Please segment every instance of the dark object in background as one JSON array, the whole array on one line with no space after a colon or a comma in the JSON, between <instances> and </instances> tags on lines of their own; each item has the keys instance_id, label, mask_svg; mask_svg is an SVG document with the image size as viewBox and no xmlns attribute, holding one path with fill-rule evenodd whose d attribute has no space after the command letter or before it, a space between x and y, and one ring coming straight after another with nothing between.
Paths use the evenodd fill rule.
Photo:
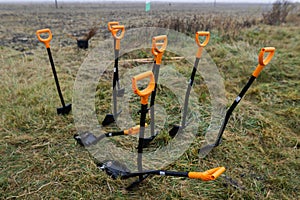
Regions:
<instances>
[{"instance_id":1,"label":"dark object in background","mask_svg":"<svg viewBox=\"0 0 300 200\"><path fill-rule=\"evenodd\" d=\"M67 34L67 36L77 41L77 44L78 48L85 49L87 49L89 45L89 41L92 37L96 35L97 31L99 30L98 26L94 26L96 27L90 28L88 32L83 35L85 36L79 37L79 38L72 35L71 34Z\"/></svg>"},{"instance_id":2,"label":"dark object in background","mask_svg":"<svg viewBox=\"0 0 300 200\"><path fill-rule=\"evenodd\" d=\"M89 48L88 47L88 40L79 40L78 38L77 43L78 48L85 49Z\"/></svg>"}]
</instances>

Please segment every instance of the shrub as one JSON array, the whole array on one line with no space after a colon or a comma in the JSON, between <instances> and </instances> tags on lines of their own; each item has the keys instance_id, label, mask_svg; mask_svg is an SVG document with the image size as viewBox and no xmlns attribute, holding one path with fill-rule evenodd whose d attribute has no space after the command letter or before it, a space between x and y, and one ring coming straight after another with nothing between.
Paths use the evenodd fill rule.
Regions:
<instances>
[{"instance_id":1,"label":"shrub","mask_svg":"<svg viewBox=\"0 0 300 200\"><path fill-rule=\"evenodd\" d=\"M288 15L292 8L292 3L291 3L287 0L277 0L277 1L273 3L272 10L266 13L263 13L263 17L264 23L271 25L279 25L286 22L286 19Z\"/></svg>"}]
</instances>

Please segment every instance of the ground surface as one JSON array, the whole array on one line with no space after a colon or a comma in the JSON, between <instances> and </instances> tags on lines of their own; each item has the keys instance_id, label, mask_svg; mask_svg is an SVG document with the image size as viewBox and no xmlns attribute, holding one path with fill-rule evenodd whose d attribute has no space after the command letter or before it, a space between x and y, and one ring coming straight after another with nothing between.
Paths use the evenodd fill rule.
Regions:
<instances>
[{"instance_id":1,"label":"ground surface","mask_svg":"<svg viewBox=\"0 0 300 200\"><path fill-rule=\"evenodd\" d=\"M262 14L271 8L266 5L219 5L215 6L207 4L188 5L178 4L154 4L150 13L144 13L144 4L130 4L122 5L115 4L60 4L59 9L55 9L54 5L40 4L15 5L1 4L0 11L0 67L1 86L0 105L1 112L0 127L0 151L1 155L0 192L1 199L180 199L299 199L300 165L299 150L300 78L300 27L296 20L300 13L295 12L288 22L279 26L270 26L262 23ZM197 170L201 171L221 165L226 167L227 171L218 180L208 183L195 180L167 177L150 177L140 187L133 191L123 190L131 181L113 180L98 169L88 151L76 144L72 136L76 131L72 114L65 116L57 116L55 109L59 104L45 48L36 38L35 31L42 28L51 28L53 35L51 46L52 51L66 101L71 102L74 82L78 71L84 60L98 42L111 37L106 28L107 21L121 21L126 27L155 26L170 28L191 35L198 30L209 30L213 35L206 49L216 64L225 82L226 95L229 105L244 85L257 63L257 54L262 46L275 46L277 50L274 58L254 83L234 113L225 132L222 144L203 159L199 160L197 151L203 139L204 125L197 133L198 137L187 151L166 169L182 171ZM97 94L97 101L99 121L102 121L103 113L109 111L110 91L109 72L106 80L99 88L105 88ZM78 49L75 40L68 35L80 37L94 26L100 27L99 32L90 41L90 48L86 50ZM200 76L196 77L195 90L199 96L199 104L209 105L209 96ZM151 58L151 54L144 53L128 55L133 58L147 57ZM170 138L163 136L158 141L167 142ZM181 69L188 77L190 69ZM168 107L174 110L174 117L178 108ZM166 99L173 97L166 95ZM104 106L101 102L107 102Z\"/></svg>"}]
</instances>

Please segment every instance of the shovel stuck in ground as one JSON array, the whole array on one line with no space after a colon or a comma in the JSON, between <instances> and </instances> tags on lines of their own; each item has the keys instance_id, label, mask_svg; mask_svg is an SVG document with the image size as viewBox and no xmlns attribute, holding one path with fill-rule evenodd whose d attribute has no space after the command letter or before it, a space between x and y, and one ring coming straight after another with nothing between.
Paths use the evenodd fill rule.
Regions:
<instances>
[{"instance_id":1,"label":"shovel stuck in ground","mask_svg":"<svg viewBox=\"0 0 300 200\"><path fill-rule=\"evenodd\" d=\"M70 112L72 108L72 104L68 104L66 105L61 91L57 75L54 63L51 52L50 47L50 42L52 38L52 34L50 30L51 29L43 29L36 31L36 33L37 36L39 41L44 43L46 47L49 58L51 64L52 70L56 85L59 96L62 106L63 107L57 108L57 113L60 114L64 115L69 113ZM43 38L42 39L41 34L48 34L48 38Z\"/></svg>"}]
</instances>

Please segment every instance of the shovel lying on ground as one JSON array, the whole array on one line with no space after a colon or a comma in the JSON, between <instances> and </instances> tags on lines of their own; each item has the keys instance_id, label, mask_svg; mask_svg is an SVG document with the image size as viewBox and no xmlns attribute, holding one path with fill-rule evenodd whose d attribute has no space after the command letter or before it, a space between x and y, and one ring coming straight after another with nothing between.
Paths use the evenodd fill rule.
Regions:
<instances>
[{"instance_id":1,"label":"shovel lying on ground","mask_svg":"<svg viewBox=\"0 0 300 200\"><path fill-rule=\"evenodd\" d=\"M51 52L50 47L50 42L52 38L52 34L50 30L51 29L43 29L36 31L36 33L37 36L39 41L44 43L46 47L51 65L57 89L62 106L63 107L57 108L57 113L60 114L64 115L69 113L71 110L72 106L71 104L65 105L64 99L61 91L57 75ZM41 34L48 34L48 38L43 38L42 39Z\"/></svg>"},{"instance_id":2,"label":"shovel lying on ground","mask_svg":"<svg viewBox=\"0 0 300 200\"><path fill-rule=\"evenodd\" d=\"M104 171L110 176L114 179L120 178L121 179L127 179L132 177L136 177L138 176L143 178L138 180L140 181L139 182L135 182L126 188L128 190L132 189L139 184L139 183L150 175L167 176L180 177L184 177L192 179L199 179L203 181L212 181L217 179L226 169L223 167L219 167L208 170L204 172L179 172L175 171L157 170L149 170L133 173L124 165L117 161L110 160L98 165L97 165L100 169Z\"/></svg>"},{"instance_id":3,"label":"shovel lying on ground","mask_svg":"<svg viewBox=\"0 0 300 200\"><path fill-rule=\"evenodd\" d=\"M101 135L97 137L93 133L89 132L87 132L80 134L76 134L75 133L74 138L77 142L79 144L82 146L88 147L89 146L94 145L104 138L107 137L111 137L125 135L133 135L138 133L140 129L140 126L136 126L129 129L121 131L115 132L109 132Z\"/></svg>"},{"instance_id":4,"label":"shovel lying on ground","mask_svg":"<svg viewBox=\"0 0 300 200\"><path fill-rule=\"evenodd\" d=\"M241 100L251 85L258 76L262 70L271 60L274 55L275 51L275 47L265 47L267 48L262 48L259 54L258 58L258 62L259 62L256 68L253 72L252 75L242 90L236 98L230 107L227 111L221 127L218 134L217 138L214 143L210 144L208 144L200 149L199 152L200 157L203 157L209 153L213 148L218 146L221 142L222 136L223 134L230 117L233 111L238 104ZM269 53L268 54L265 58L264 56L265 52Z\"/></svg>"}]
</instances>

